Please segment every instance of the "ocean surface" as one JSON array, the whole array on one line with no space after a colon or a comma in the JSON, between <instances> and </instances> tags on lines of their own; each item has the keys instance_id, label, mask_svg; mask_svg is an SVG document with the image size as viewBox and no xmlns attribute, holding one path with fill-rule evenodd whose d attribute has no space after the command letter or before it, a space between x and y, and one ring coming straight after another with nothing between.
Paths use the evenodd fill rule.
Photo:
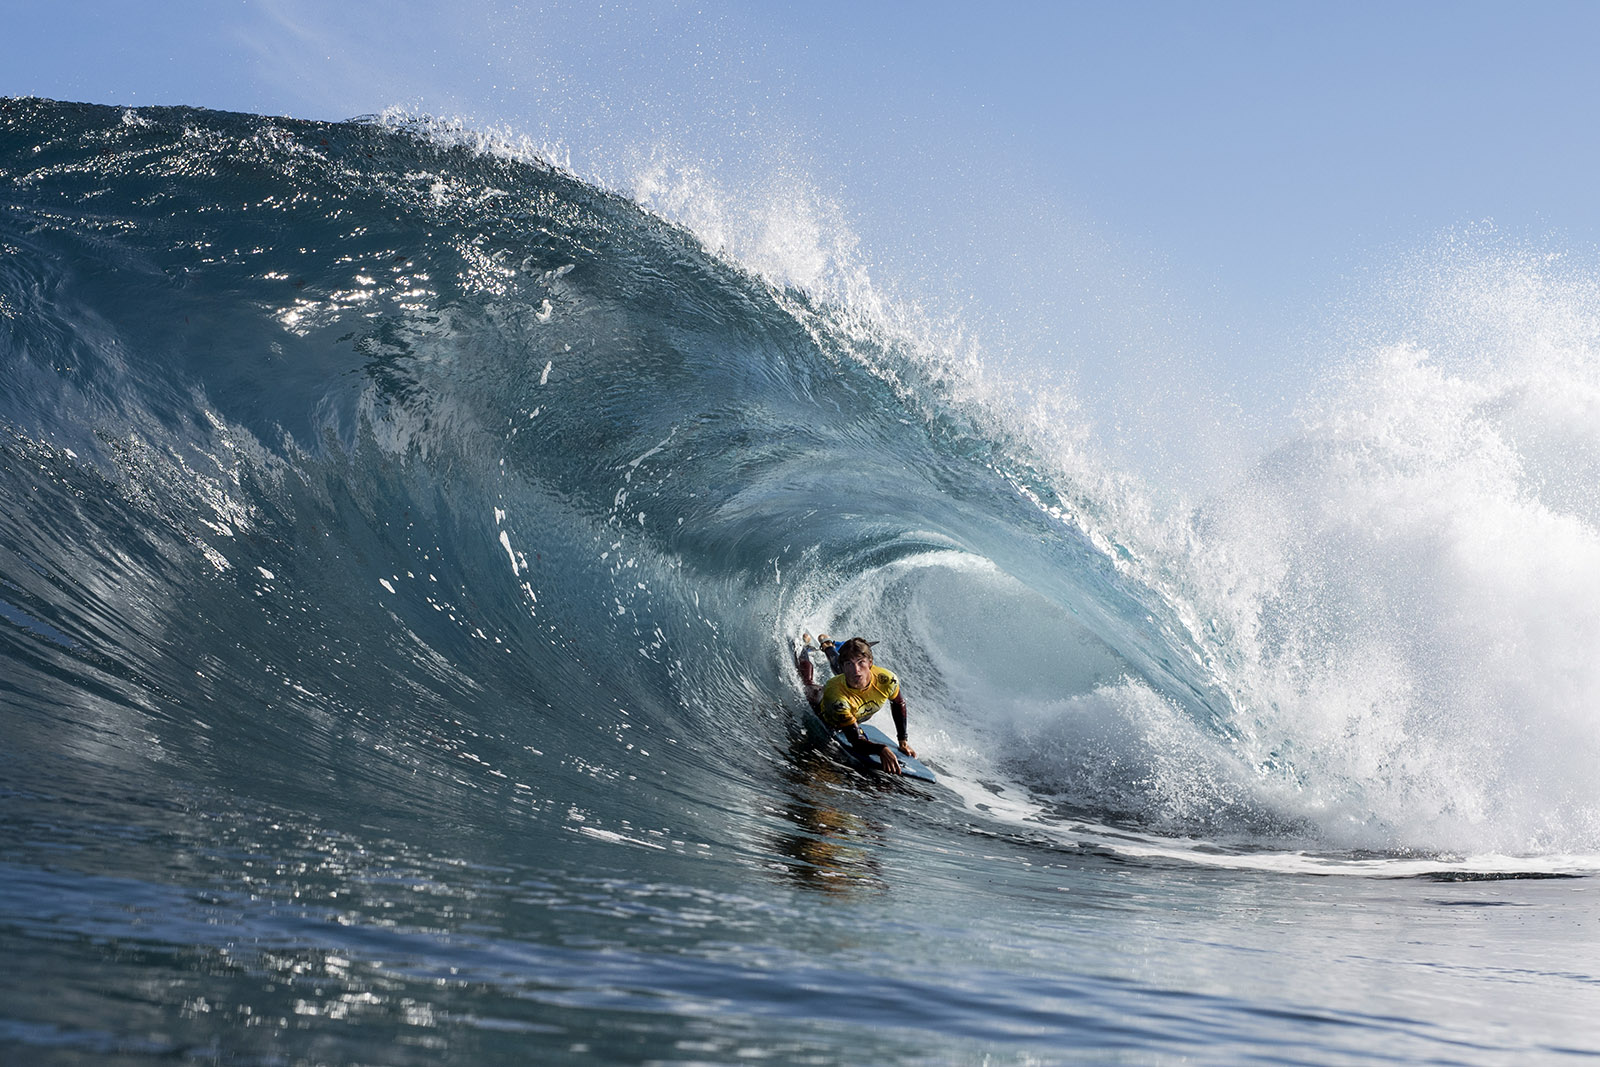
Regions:
<instances>
[{"instance_id":1,"label":"ocean surface","mask_svg":"<svg viewBox=\"0 0 1600 1067\"><path fill-rule=\"evenodd\" d=\"M19 1064L602 1064L1589 1063L1600 1057L1600 311L1593 288L1527 270L1441 288L1406 335L1347 367L1308 399L1297 435L1182 506L1100 458L1058 410L991 388L978 368L885 309L775 281L637 200L448 124L389 119L324 124L180 109L130 109L0 100L0 1062ZM913 744L942 781L925 787L853 772L816 745L789 656L797 634L868 635L909 696Z\"/></svg>"}]
</instances>

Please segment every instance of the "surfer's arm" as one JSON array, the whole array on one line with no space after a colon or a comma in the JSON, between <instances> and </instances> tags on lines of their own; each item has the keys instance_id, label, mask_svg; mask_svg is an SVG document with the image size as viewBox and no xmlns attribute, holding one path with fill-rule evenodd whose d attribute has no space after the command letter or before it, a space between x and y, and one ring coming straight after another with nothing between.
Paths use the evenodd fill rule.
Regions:
<instances>
[{"instance_id":1,"label":"surfer's arm","mask_svg":"<svg viewBox=\"0 0 1600 1067\"><path fill-rule=\"evenodd\" d=\"M868 739L856 723L851 723L838 730L849 743L853 751L863 758L872 755L879 756L882 767L888 773L901 774L901 766L892 746L878 744Z\"/></svg>"},{"instance_id":2,"label":"surfer's arm","mask_svg":"<svg viewBox=\"0 0 1600 1067\"><path fill-rule=\"evenodd\" d=\"M796 650L794 661L796 669L804 685L809 687L814 686L813 667L809 654L809 645L804 645Z\"/></svg>"},{"instance_id":3,"label":"surfer's arm","mask_svg":"<svg viewBox=\"0 0 1600 1067\"><path fill-rule=\"evenodd\" d=\"M907 755L915 757L915 751L908 742L908 711L903 692L899 692L890 702L891 712L896 729L898 748Z\"/></svg>"}]
</instances>

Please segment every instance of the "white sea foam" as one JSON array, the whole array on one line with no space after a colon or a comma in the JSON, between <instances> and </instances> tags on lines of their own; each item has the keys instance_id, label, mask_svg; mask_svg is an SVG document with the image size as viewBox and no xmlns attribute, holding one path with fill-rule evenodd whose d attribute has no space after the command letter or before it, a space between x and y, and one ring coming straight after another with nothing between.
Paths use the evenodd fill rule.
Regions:
<instances>
[{"instance_id":1,"label":"white sea foam","mask_svg":"<svg viewBox=\"0 0 1600 1067\"><path fill-rule=\"evenodd\" d=\"M1267 749L1285 754L1298 777L1292 803L1335 840L1366 847L1416 847L1523 854L1600 849L1600 656L1600 515L1594 482L1600 456L1600 328L1592 284L1519 257L1467 257L1458 249L1406 291L1414 315L1394 328L1393 342L1348 365L1306 408L1300 437L1263 460L1243 483L1219 494L1197 515L1193 548L1183 568L1197 614L1219 620L1214 633L1198 635L1213 646L1256 740L1247 756L1265 762Z\"/></svg>"}]
</instances>

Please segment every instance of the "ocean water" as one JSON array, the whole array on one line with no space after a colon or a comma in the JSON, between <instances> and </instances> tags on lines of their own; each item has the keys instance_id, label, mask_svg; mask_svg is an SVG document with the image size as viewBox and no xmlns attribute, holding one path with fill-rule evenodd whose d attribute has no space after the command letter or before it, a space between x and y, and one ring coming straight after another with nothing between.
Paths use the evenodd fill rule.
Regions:
<instances>
[{"instance_id":1,"label":"ocean water","mask_svg":"<svg viewBox=\"0 0 1600 1067\"><path fill-rule=\"evenodd\" d=\"M178 109L125 109L0 100L0 957L0 1060L21 1064L915 1063L1509 1063L1593 1061L1600 1045L1600 306L1593 283L1534 259L1485 257L1396 290L1404 326L1308 396L1296 435L1187 504L1160 503L1139 474L1106 463L1050 398L1018 399L881 307L781 281L635 200L460 130L413 120L322 124ZM787 653L794 635L819 628L871 636L910 697L913 741L942 783L927 787L856 774L814 746Z\"/></svg>"}]
</instances>

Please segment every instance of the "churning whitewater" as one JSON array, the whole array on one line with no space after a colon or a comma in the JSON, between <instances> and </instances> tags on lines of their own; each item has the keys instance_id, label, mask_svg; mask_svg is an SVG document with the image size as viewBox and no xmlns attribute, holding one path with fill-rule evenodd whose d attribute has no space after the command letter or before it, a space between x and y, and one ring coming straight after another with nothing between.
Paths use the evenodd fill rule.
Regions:
<instances>
[{"instance_id":1,"label":"churning whitewater","mask_svg":"<svg viewBox=\"0 0 1600 1067\"><path fill-rule=\"evenodd\" d=\"M1091 1047L1179 1055L1171 1035L1059 1022L1073 985L985 999L1031 970L1010 920L1035 931L1036 871L1077 862L1077 906L1102 868L1196 877L1584 875L1600 865L1600 339L1591 287L1512 257L1434 280L1407 335L1389 338L1305 403L1302 432L1192 507L1167 511L1027 395L883 316L772 279L628 198L460 132L420 122L313 123L177 109L126 110L21 99L0 110L0 690L4 719L0 878L8 956L41 960L70 987L130 989L157 975L162 993L50 1004L48 987L9 991L0 1040L42 1056L197 1055L464 1062L539 1047L550 1057L724 1061L765 1035L784 1058L847 1059L871 1031L885 1060L937 1060L940 1033L964 1050L1048 1047L1069 1030ZM795 635L865 633L907 686L917 750L942 776L933 790L868 780L814 747L788 653ZM978 958L947 982L855 947L846 903L860 893L944 917L907 959ZM994 893L1017 898L983 917L946 904ZM1320 1035L1301 1051L1325 1062L1349 1039ZM864 1002L834 995L866 973L876 991ZM1249 1015L1284 991L1234 991ZM1397 1047L1428 1051L1421 1021ZM1238 1053L1218 1021L1213 1054Z\"/></svg>"}]
</instances>

